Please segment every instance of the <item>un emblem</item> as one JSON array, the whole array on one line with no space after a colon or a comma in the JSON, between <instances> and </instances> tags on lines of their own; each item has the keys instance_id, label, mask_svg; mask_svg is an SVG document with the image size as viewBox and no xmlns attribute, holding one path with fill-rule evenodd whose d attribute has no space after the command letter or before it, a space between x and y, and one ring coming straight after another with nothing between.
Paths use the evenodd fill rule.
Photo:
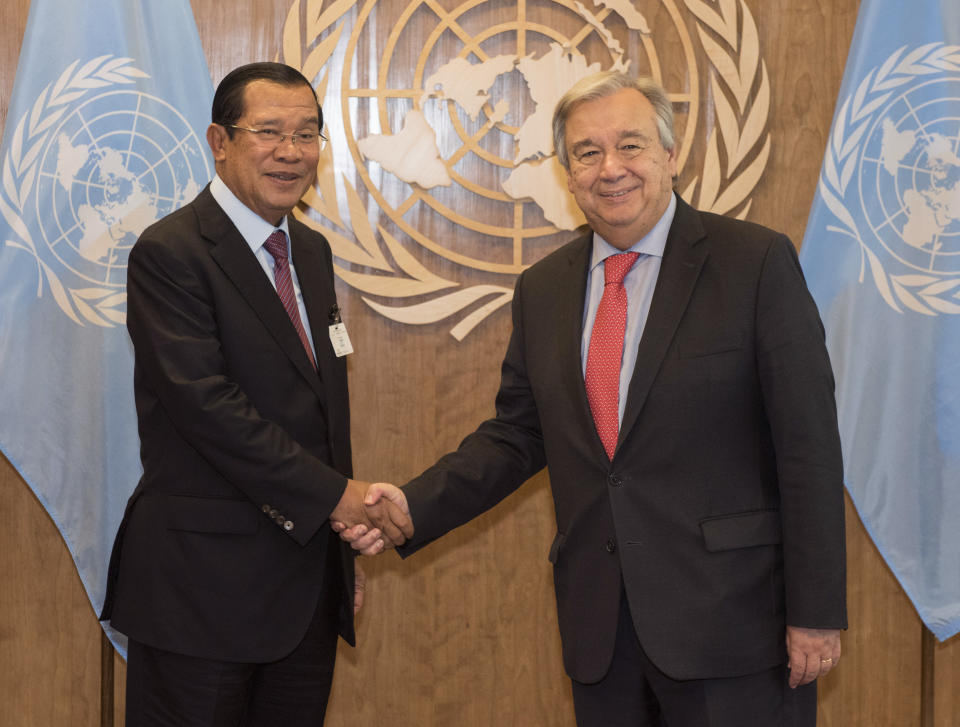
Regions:
<instances>
[{"instance_id":1,"label":"un emblem","mask_svg":"<svg viewBox=\"0 0 960 727\"><path fill-rule=\"evenodd\" d=\"M142 230L194 197L211 174L205 151L188 122L173 106L152 95L116 86L146 75L129 64L129 59L99 58L77 70L75 64L40 94L32 112L20 119L4 165L4 177L13 183L4 186L4 215L22 240L12 244L31 253L58 306L77 324L115 325L125 323L125 288L127 255Z\"/></svg>"},{"instance_id":2,"label":"un emblem","mask_svg":"<svg viewBox=\"0 0 960 727\"><path fill-rule=\"evenodd\" d=\"M753 19L744 2L703 3L699 0L601 0L594 5L563 0L531 0L519 4L482 0L371 0L326 4L294 1L284 26L283 59L317 84L331 138L318 167L318 183L295 214L328 237L337 260L336 275L359 292L367 305L392 321L421 325L456 317L449 331L459 341L487 316L510 301L517 274L572 237L570 232L585 221L566 188L565 176L552 147L551 118L556 101L577 80L596 71L613 69L653 76L670 94L676 113L680 168L697 152L705 160L702 174L686 174L682 195L701 209L744 216L769 155L769 83ZM698 42L711 67L705 76L697 65ZM700 102L711 98L713 118L709 126ZM648 17L660 23L654 34Z\"/></svg>"},{"instance_id":3,"label":"un emblem","mask_svg":"<svg viewBox=\"0 0 960 727\"><path fill-rule=\"evenodd\" d=\"M836 229L856 239L876 287L886 303L899 313L905 309L927 315L960 313L960 158L956 144L960 136L960 119L955 111L960 104L960 46L937 44L912 50L901 48L882 65L870 71L852 95L841 106L819 185L825 202L841 226Z\"/></svg>"}]
</instances>

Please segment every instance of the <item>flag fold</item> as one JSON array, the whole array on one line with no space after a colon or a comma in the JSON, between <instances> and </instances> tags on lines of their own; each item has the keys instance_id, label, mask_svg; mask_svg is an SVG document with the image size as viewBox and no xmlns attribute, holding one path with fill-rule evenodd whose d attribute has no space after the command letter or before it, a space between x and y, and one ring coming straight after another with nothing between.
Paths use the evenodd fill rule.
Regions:
<instances>
[{"instance_id":1,"label":"flag fold","mask_svg":"<svg viewBox=\"0 0 960 727\"><path fill-rule=\"evenodd\" d=\"M865 527L927 627L942 641L960 631L960 270L960 6L953 0L918 0L909 4L862 0L815 198L801 251L801 262L823 318L836 378L846 486Z\"/></svg>"},{"instance_id":2,"label":"flag fold","mask_svg":"<svg viewBox=\"0 0 960 727\"><path fill-rule=\"evenodd\" d=\"M36 494L65 539L95 612L99 613L103 598L110 547L126 501L140 474L132 382L132 350L125 330L126 260L130 248L143 228L191 199L209 180L213 167L203 140L213 89L188 0L32 0L0 150L0 426L0 449Z\"/></svg>"}]
</instances>

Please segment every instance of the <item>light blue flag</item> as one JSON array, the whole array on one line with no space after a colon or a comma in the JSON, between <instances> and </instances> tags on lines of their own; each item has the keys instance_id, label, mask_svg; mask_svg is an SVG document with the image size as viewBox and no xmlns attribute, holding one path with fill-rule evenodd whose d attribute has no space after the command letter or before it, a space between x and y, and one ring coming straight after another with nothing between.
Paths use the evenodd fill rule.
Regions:
<instances>
[{"instance_id":1,"label":"light blue flag","mask_svg":"<svg viewBox=\"0 0 960 727\"><path fill-rule=\"evenodd\" d=\"M214 92L188 0L32 0L0 154L0 448L37 495L66 540L94 609L99 613L103 599L110 548L127 499L141 474L132 388L132 350L125 328L127 254L142 229L194 197L212 175L212 163L203 137Z\"/></svg>"},{"instance_id":2,"label":"light blue flag","mask_svg":"<svg viewBox=\"0 0 960 727\"><path fill-rule=\"evenodd\" d=\"M836 377L847 489L866 528L928 628L942 641L960 631L960 4L955 0L919 0L897 3L863 0L837 105L818 188L800 256L810 287L820 307Z\"/></svg>"}]
</instances>

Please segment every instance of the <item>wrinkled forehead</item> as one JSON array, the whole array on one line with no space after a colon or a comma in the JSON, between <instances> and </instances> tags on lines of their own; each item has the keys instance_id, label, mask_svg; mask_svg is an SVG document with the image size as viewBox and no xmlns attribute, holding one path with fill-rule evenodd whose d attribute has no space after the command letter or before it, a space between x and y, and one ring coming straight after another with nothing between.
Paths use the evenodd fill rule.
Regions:
<instances>
[{"instance_id":1,"label":"wrinkled forehead","mask_svg":"<svg viewBox=\"0 0 960 727\"><path fill-rule=\"evenodd\" d=\"M571 146L587 139L624 139L629 137L648 139L659 139L658 119L652 105L640 92L634 92L637 97L610 95L579 102L570 111L564 124L567 145Z\"/></svg>"},{"instance_id":2,"label":"wrinkled forehead","mask_svg":"<svg viewBox=\"0 0 960 727\"><path fill-rule=\"evenodd\" d=\"M258 79L251 82L244 88L243 101L243 117L248 120L264 123L296 120L298 124L312 123L318 126L320 117L319 107L312 87L302 84L286 85Z\"/></svg>"}]
</instances>

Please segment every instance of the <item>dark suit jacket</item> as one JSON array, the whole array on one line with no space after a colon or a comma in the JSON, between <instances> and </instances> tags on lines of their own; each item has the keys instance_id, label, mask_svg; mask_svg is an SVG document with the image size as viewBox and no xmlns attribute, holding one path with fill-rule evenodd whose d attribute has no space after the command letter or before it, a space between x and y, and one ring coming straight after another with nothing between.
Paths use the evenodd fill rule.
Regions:
<instances>
[{"instance_id":1,"label":"dark suit jacket","mask_svg":"<svg viewBox=\"0 0 960 727\"><path fill-rule=\"evenodd\" d=\"M831 371L819 316L805 285L794 249L786 237L756 225L695 211L679 199L628 394L616 455L608 461L592 420L582 376L580 344L592 235L574 241L525 271L518 280L513 303L513 333L505 356L495 418L484 423L453 452L405 487L417 532L404 555L489 508L548 463L558 531L551 549L565 668L573 679L590 683L604 676L612 657L622 580L640 641L655 665L676 679L727 677L757 672L785 662L785 626L845 628L845 574L842 469Z\"/></svg>"},{"instance_id":2,"label":"dark suit jacket","mask_svg":"<svg viewBox=\"0 0 960 727\"><path fill-rule=\"evenodd\" d=\"M290 218L291 248L315 342L319 374L313 368L279 298L252 251L207 188L188 205L145 230L130 254L128 272L128 328L135 350L135 391L144 475L129 502L113 550L103 615L120 631L148 645L203 658L245 662L268 662L286 655L299 643L316 609L322 588L338 588L342 594L339 633L353 644L352 598L354 565L348 547L330 539L328 520L352 473L346 365L333 351L326 331L335 297L331 253L325 238ZM326 575L328 554L336 565Z\"/></svg>"}]
</instances>

